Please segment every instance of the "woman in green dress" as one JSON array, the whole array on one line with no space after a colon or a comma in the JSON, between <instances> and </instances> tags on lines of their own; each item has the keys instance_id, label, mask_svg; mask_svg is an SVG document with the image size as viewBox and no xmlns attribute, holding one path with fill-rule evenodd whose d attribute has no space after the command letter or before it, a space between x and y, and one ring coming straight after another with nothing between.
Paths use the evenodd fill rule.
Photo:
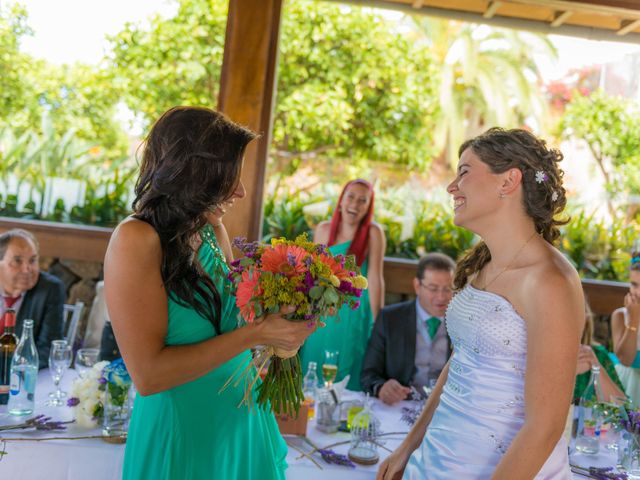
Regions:
<instances>
[{"instance_id":1,"label":"woman in green dress","mask_svg":"<svg viewBox=\"0 0 640 480\"><path fill-rule=\"evenodd\" d=\"M310 360L320 366L325 363L325 351L338 352L336 382L341 380L347 375L351 375L346 388L358 391L362 389L360 379L364 356L374 320L384 303L384 290L383 267L385 247L385 238L382 228L372 221L374 206L374 193L372 185L365 180L357 179L347 183L340 196L337 207L330 221L321 222L316 228L314 235L314 242L328 245L332 254L354 254L364 276L368 278L369 288L363 292L358 309L352 310L347 306L343 306L335 316L324 319L326 326L315 333L307 341L301 350L302 367L306 373Z\"/></svg>"},{"instance_id":2,"label":"woman in green dress","mask_svg":"<svg viewBox=\"0 0 640 480\"><path fill-rule=\"evenodd\" d=\"M599 376L601 390L604 397L602 401L615 403L626 398L623 386L616 372L615 366L610 357L608 350L603 346L594 342L593 338L594 324L593 313L587 301L585 301L585 323L578 355L576 383L575 382L573 398L574 402L578 402L589 382L591 375L591 366L600 366L600 378Z\"/></svg>"},{"instance_id":3,"label":"woman in green dress","mask_svg":"<svg viewBox=\"0 0 640 480\"><path fill-rule=\"evenodd\" d=\"M125 452L123 479L201 479L206 478L283 479L287 449L271 412L240 405L245 385L222 387L232 373L250 363L250 348L262 343L292 349L299 347L312 330L307 324L287 321L280 315L293 310L289 307L254 324L238 327L235 301L227 275L228 239L221 220L225 208L246 194L240 178L244 148L256 135L215 112L206 108L176 107L165 113L152 128L146 140L133 206L134 214L119 225L112 235L105 260L105 293L108 310L120 350L138 391Z\"/></svg>"}]
</instances>

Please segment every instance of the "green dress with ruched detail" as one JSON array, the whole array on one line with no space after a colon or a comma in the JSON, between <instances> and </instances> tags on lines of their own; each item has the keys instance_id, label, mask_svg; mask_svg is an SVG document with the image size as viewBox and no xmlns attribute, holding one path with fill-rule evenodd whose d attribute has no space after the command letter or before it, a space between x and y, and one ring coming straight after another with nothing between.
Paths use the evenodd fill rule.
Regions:
<instances>
[{"instance_id":1,"label":"green dress with ruched detail","mask_svg":"<svg viewBox=\"0 0 640 480\"><path fill-rule=\"evenodd\" d=\"M285 478L287 448L272 413L256 406L238 406L244 394L243 383L220 390L227 380L238 368L243 369L251 359L250 351L246 351L197 379L153 395L136 397L126 445L123 474L124 479L182 480L219 479L274 479L281 480ZM212 227L208 225L201 233L203 242L197 254L204 269L212 278L221 295L222 305L221 329L224 334L237 328L238 310L226 276L229 270L215 238ZM201 342L216 335L213 325L193 309L181 305L169 294L168 309L168 328L165 345L183 345Z\"/></svg>"},{"instance_id":2,"label":"green dress with ruched detail","mask_svg":"<svg viewBox=\"0 0 640 480\"><path fill-rule=\"evenodd\" d=\"M305 375L310 361L316 362L319 376L321 376L321 371L325 356L325 350L339 351L338 370L335 381L340 382L346 375L351 375L347 385L348 390L358 391L362 390L360 379L364 358L373 323L373 316L370 304L368 290L363 290L360 300L360 305L356 310L352 310L348 305L343 305L336 315L322 319L327 325L323 328L318 328L312 335L307 338L300 351L301 366ZM336 244L328 248L333 255L341 254L346 255L348 251L351 241ZM368 259L360 267L362 276L367 277L368 269Z\"/></svg>"}]
</instances>

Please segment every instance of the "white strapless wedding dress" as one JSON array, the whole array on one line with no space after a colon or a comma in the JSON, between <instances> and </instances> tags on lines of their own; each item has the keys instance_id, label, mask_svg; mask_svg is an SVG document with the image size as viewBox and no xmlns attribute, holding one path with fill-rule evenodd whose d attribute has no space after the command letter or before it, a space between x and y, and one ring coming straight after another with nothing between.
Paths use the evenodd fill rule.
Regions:
<instances>
[{"instance_id":1,"label":"white strapless wedding dress","mask_svg":"<svg viewBox=\"0 0 640 480\"><path fill-rule=\"evenodd\" d=\"M446 315L446 325L454 348L449 367L448 377L438 405L421 446L412 455L403 476L404 480L449 480L490 479L499 462L524 422L524 379L526 362L527 334L525 322L506 299L496 294L480 290L468 284L451 302ZM567 446L563 436L535 479L568 480L572 478L569 465Z\"/></svg>"}]
</instances>

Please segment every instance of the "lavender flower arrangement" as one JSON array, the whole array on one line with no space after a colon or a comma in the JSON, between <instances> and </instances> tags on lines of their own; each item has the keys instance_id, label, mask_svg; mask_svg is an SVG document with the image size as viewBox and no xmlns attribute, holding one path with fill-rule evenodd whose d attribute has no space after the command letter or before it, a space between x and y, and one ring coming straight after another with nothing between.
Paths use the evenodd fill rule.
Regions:
<instances>
[{"instance_id":1,"label":"lavender flower arrangement","mask_svg":"<svg viewBox=\"0 0 640 480\"><path fill-rule=\"evenodd\" d=\"M345 455L339 454L330 449L320 449L316 451L318 451L325 462L329 464L333 464L338 465L345 466L349 468L356 468L355 464Z\"/></svg>"},{"instance_id":2,"label":"lavender flower arrangement","mask_svg":"<svg viewBox=\"0 0 640 480\"><path fill-rule=\"evenodd\" d=\"M19 424L5 425L0 425L0 431L20 430L29 429L34 429L40 431L62 431L66 430L66 424L73 423L73 421L52 421L51 418L42 414L34 417L30 418Z\"/></svg>"},{"instance_id":3,"label":"lavender flower arrangement","mask_svg":"<svg viewBox=\"0 0 640 480\"><path fill-rule=\"evenodd\" d=\"M573 465L572 464L571 469L573 472L585 477L597 480L627 480L628 478L627 473L617 472L614 471L613 467L592 467L586 468Z\"/></svg>"}]
</instances>

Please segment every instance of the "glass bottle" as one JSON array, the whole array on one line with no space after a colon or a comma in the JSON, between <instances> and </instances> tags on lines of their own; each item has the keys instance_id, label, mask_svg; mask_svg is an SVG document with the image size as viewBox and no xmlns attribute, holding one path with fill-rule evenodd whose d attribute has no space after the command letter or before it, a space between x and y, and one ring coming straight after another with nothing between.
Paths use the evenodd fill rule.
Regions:
<instances>
[{"instance_id":1,"label":"glass bottle","mask_svg":"<svg viewBox=\"0 0 640 480\"><path fill-rule=\"evenodd\" d=\"M38 353L36 349L33 334L33 320L28 319L24 321L23 330L19 343L15 351L11 364L11 371L10 394L8 405L9 413L15 415L27 415L33 413L35 400L35 393L39 364Z\"/></svg>"},{"instance_id":2,"label":"glass bottle","mask_svg":"<svg viewBox=\"0 0 640 480\"><path fill-rule=\"evenodd\" d=\"M603 401L603 396L599 380L600 368L597 364L591 367L591 376L588 384L579 399L578 412L578 426L575 447L577 451L587 454L597 454L599 450L599 441L602 422L602 417L599 403Z\"/></svg>"},{"instance_id":3,"label":"glass bottle","mask_svg":"<svg viewBox=\"0 0 640 480\"><path fill-rule=\"evenodd\" d=\"M317 397L318 379L316 362L310 361L308 364L308 369L303 381L303 386L304 402L308 407L308 418L310 419L314 417L315 413L315 404Z\"/></svg>"},{"instance_id":4,"label":"glass bottle","mask_svg":"<svg viewBox=\"0 0 640 480\"><path fill-rule=\"evenodd\" d=\"M18 339L15 334L15 325L16 317L14 309L7 309L4 314L4 332L0 338L0 405L4 405L8 404L10 385L11 362L18 343Z\"/></svg>"}]
</instances>

